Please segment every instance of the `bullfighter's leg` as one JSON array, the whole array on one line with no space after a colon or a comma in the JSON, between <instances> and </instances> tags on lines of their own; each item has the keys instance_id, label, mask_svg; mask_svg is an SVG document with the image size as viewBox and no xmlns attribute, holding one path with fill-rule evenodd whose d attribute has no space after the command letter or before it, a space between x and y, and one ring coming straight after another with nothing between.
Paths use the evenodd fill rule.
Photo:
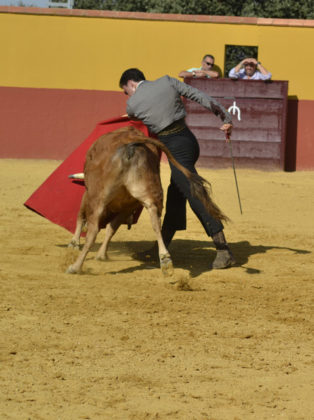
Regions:
<instances>
[{"instance_id":1,"label":"bullfighter's leg","mask_svg":"<svg viewBox=\"0 0 314 420\"><path fill-rule=\"evenodd\" d=\"M120 215L116 216L111 222L107 224L105 232L105 237L103 242L96 256L96 259L104 261L108 259L108 257L107 252L109 243L112 238L120 226L122 222L122 219Z\"/></svg>"},{"instance_id":2,"label":"bullfighter's leg","mask_svg":"<svg viewBox=\"0 0 314 420\"><path fill-rule=\"evenodd\" d=\"M162 271L165 276L171 276L173 273L173 266L172 262L171 257L164 243L161 231L161 223L160 218L158 215L158 211L157 207L153 204L144 203L144 205L147 209L150 215L152 226L156 234L158 246L159 254L160 266Z\"/></svg>"}]
</instances>

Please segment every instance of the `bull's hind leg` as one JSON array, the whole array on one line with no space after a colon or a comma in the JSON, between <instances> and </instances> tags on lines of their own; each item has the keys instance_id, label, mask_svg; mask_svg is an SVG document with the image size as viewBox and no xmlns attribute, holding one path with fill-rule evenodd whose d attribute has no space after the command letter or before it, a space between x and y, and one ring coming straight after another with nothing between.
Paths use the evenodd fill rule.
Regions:
<instances>
[{"instance_id":1,"label":"bull's hind leg","mask_svg":"<svg viewBox=\"0 0 314 420\"><path fill-rule=\"evenodd\" d=\"M158 216L158 212L157 207L153 204L146 205L144 204L148 211L150 215L152 226L156 234L157 239L159 256L160 264L161 269L164 276L169 276L173 275L173 266L172 262L171 257L164 243L161 231L161 226L160 217Z\"/></svg>"},{"instance_id":2,"label":"bull's hind leg","mask_svg":"<svg viewBox=\"0 0 314 420\"><path fill-rule=\"evenodd\" d=\"M111 239L114 235L118 229L122 222L122 218L119 214L117 217L113 219L110 223L107 224L105 232L105 237L103 242L96 256L96 259L104 261L108 259L108 257L107 252L109 243Z\"/></svg>"}]
</instances>

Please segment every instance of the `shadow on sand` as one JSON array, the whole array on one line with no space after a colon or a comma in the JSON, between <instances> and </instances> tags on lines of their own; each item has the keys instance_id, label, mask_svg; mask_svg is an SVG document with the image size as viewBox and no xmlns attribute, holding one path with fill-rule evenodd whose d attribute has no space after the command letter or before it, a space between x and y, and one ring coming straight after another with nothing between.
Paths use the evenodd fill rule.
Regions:
<instances>
[{"instance_id":1,"label":"shadow on sand","mask_svg":"<svg viewBox=\"0 0 314 420\"><path fill-rule=\"evenodd\" d=\"M211 266L216 254L214 244L210 241L184 240L174 239L169 248L173 262L175 268L180 268L189 271L191 277L196 277L210 270ZM159 267L158 256L156 250L152 256L144 255L141 256L137 254L153 248L154 242L150 241L114 241L110 243L108 253L112 258L127 254L130 257L142 263L136 266L113 272L115 274L130 273L145 269ZM252 245L247 241L240 241L242 242L230 243L230 247L237 262L235 267L243 267L246 273L254 275L258 274L262 271L257 268L252 268L245 266L249 261L250 256L258 254L263 254L270 250L279 249L289 251L294 254L309 254L311 251L273 245ZM90 258L98 249L101 243L95 243L91 250ZM58 245L62 248L66 245Z\"/></svg>"}]
</instances>

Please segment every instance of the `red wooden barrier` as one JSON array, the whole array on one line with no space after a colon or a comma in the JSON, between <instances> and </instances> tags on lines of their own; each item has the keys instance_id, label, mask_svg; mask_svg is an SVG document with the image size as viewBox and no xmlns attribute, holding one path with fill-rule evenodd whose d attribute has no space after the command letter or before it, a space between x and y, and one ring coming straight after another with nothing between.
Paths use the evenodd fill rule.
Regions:
<instances>
[{"instance_id":1,"label":"red wooden barrier","mask_svg":"<svg viewBox=\"0 0 314 420\"><path fill-rule=\"evenodd\" d=\"M215 98L232 114L234 127L232 136L233 154L238 165L257 168L279 168L284 169L285 155L286 122L287 106L287 97L288 81L263 81L218 79L185 79L185 82ZM224 141L224 135L219 129L221 122L214 114L210 113L203 107L194 102L187 100L186 105L188 125L199 140L201 151L199 164L207 167L230 166L229 148Z\"/></svg>"}]
</instances>

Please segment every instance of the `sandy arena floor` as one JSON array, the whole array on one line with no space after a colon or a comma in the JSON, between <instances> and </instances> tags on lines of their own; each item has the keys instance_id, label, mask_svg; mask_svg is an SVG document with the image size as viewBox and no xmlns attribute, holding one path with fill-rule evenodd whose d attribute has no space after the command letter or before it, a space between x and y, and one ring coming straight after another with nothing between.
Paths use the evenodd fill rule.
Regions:
<instances>
[{"instance_id":1,"label":"sandy arena floor","mask_svg":"<svg viewBox=\"0 0 314 420\"><path fill-rule=\"evenodd\" d=\"M95 247L86 260L83 275L66 275L64 271L74 254L66 248L71 234L23 207L23 203L57 166L58 161L0 160L1 202L0 206L1 248L0 282L1 286L0 419L63 419L145 420L150 419L211 420L274 419L309 420L314 418L314 392L313 281L314 253L314 172L285 173L237 170L244 214L240 216L232 170L200 170L201 174L211 181L216 201L233 221L224 229L238 263L236 267L218 272L208 270L215 254L212 242L208 240L193 213L189 210L187 231L178 233L170 248L175 266L173 284L163 278L157 266L132 259L132 253L149 248L153 244L154 236L147 213L143 213L138 224L129 231L123 226L114 238L110 250L111 262L94 261L95 252L105 232L100 233ZM162 163L162 178L165 187L168 183L169 171L167 164Z\"/></svg>"}]
</instances>

